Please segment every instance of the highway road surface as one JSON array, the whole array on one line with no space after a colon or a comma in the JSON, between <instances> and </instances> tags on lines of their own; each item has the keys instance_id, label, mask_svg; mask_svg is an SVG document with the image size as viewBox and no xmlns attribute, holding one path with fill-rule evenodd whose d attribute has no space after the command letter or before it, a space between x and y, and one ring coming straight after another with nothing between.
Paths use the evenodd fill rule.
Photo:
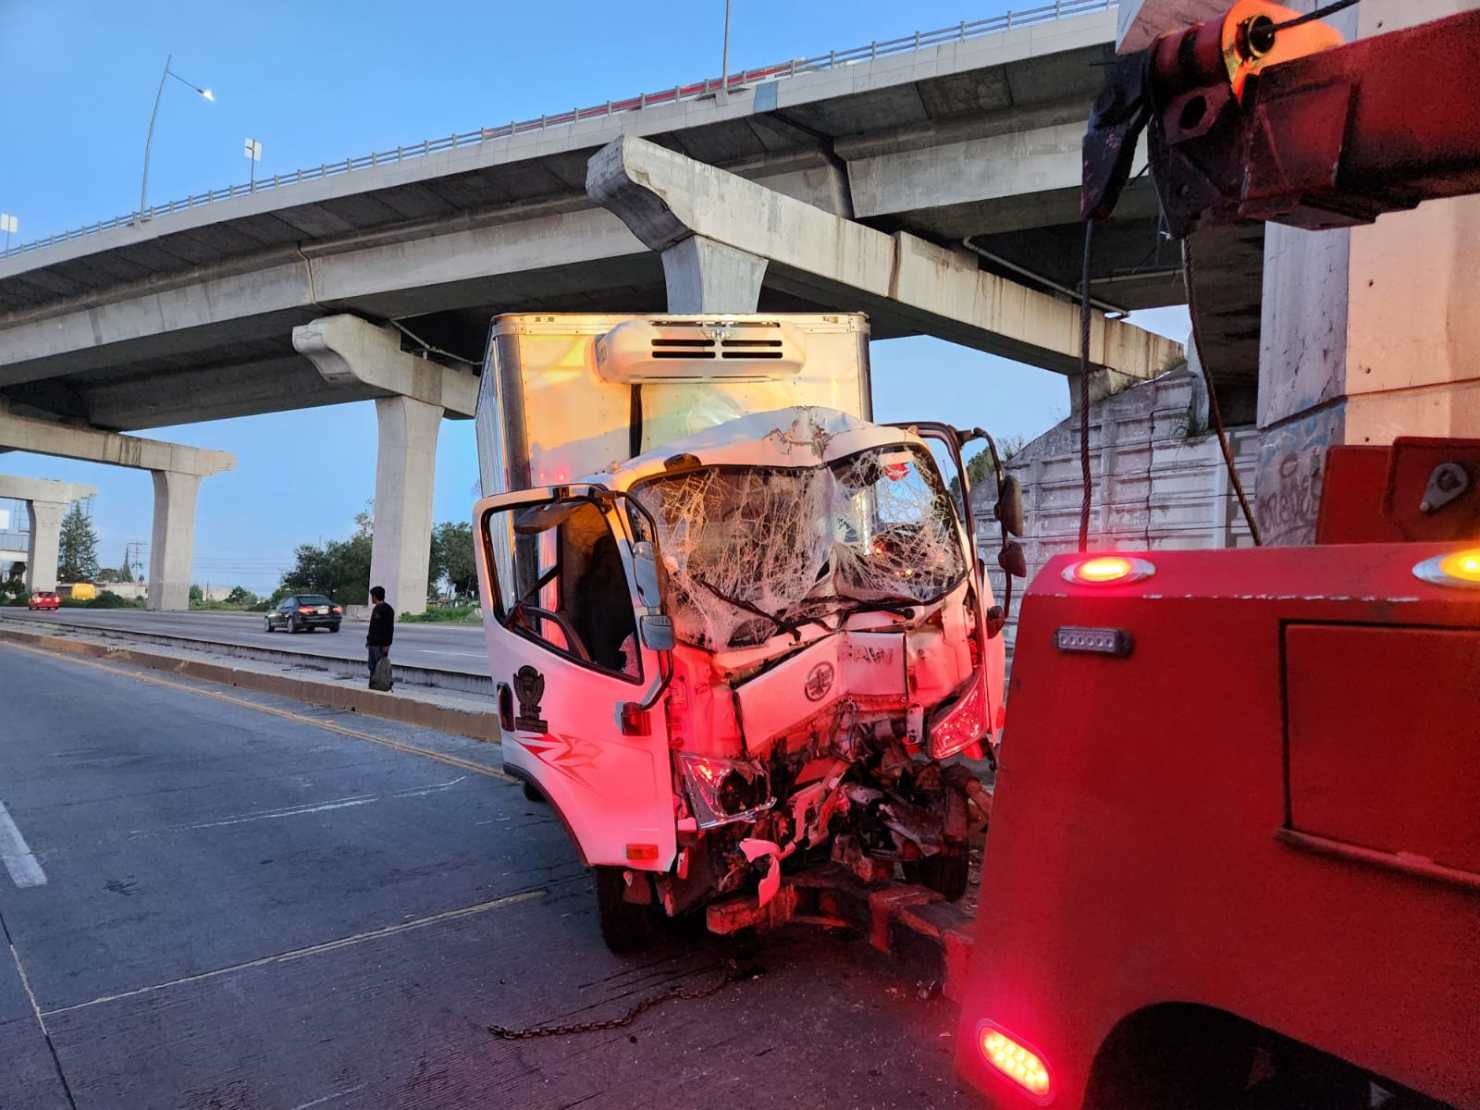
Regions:
<instances>
[{"instance_id":1,"label":"highway road surface","mask_svg":"<svg viewBox=\"0 0 1480 1110\"><path fill-rule=\"evenodd\" d=\"M514 1042L494 1039L487 1028L612 1017L666 988L721 983L726 950L706 935L672 935L642 957L614 957L600 944L589 880L553 815L500 775L493 746L186 679L0 643L0 957L0 1107L33 1110L514 1107L601 1110L635 1107L975 1107L950 1072L954 1005L922 997L865 944L792 928L762 940L759 978L725 984L707 998L665 1002L622 1029Z\"/></svg>"},{"instance_id":2,"label":"highway road surface","mask_svg":"<svg viewBox=\"0 0 1480 1110\"><path fill-rule=\"evenodd\" d=\"M282 630L266 633L264 615L210 611L184 612L154 612L137 609L102 609L66 608L54 611L32 611L10 608L2 611L6 617L26 617L41 625L67 623L106 628L122 632L132 631L206 639L212 642L258 646L284 651L365 660L365 623L345 622L338 634L322 630L294 635ZM396 663L483 675L488 673L482 626L455 624L397 624L392 656Z\"/></svg>"}]
</instances>

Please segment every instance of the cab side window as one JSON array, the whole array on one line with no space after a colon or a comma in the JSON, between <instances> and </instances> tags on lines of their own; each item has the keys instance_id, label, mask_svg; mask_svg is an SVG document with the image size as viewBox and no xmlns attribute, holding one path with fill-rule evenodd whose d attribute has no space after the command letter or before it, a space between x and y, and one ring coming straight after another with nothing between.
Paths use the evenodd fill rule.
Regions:
<instances>
[{"instance_id":1,"label":"cab side window","mask_svg":"<svg viewBox=\"0 0 1480 1110\"><path fill-rule=\"evenodd\" d=\"M505 627L590 667L636 679L642 677L631 591L617 541L601 508L590 500L574 499L520 506L491 513L485 524L499 593L496 617Z\"/></svg>"}]
</instances>

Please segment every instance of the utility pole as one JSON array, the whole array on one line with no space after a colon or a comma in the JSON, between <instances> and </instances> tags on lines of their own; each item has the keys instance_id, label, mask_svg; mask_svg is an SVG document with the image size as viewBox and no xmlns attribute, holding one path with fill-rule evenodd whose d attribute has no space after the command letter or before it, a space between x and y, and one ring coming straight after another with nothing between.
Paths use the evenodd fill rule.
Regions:
<instances>
[{"instance_id":1,"label":"utility pole","mask_svg":"<svg viewBox=\"0 0 1480 1110\"><path fill-rule=\"evenodd\" d=\"M249 183L249 191L255 191L255 168L257 163L261 161L263 147L261 142L248 137L244 142L244 155L249 161L250 170Z\"/></svg>"},{"instance_id":2,"label":"utility pole","mask_svg":"<svg viewBox=\"0 0 1480 1110\"><path fill-rule=\"evenodd\" d=\"M728 47L731 11L731 0L725 0L722 54L722 70L720 88L717 94L717 102L722 105L727 103L728 97Z\"/></svg>"},{"instance_id":3,"label":"utility pole","mask_svg":"<svg viewBox=\"0 0 1480 1110\"><path fill-rule=\"evenodd\" d=\"M0 229L5 235L5 251L9 251L11 243L11 235L18 232L18 218L12 214L0 213Z\"/></svg>"}]
</instances>

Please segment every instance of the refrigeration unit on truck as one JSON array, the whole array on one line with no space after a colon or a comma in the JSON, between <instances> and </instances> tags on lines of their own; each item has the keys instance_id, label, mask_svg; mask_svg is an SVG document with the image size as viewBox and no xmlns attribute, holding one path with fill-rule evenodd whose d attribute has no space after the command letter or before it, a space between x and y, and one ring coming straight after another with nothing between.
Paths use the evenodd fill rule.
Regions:
<instances>
[{"instance_id":1,"label":"refrigeration unit on truck","mask_svg":"<svg viewBox=\"0 0 1480 1110\"><path fill-rule=\"evenodd\" d=\"M473 513L489 662L499 704L504 767L558 812L584 862L594 870L603 937L616 949L640 945L660 919L707 907L711 929L784 920L790 872L832 859L878 876L898 870L955 898L965 889L967 830L984 820L979 783L967 768L943 762L962 751L980 756L1001 723L1004 640L966 519L960 432L943 425L886 426L871 422L867 321L862 315L662 316L524 314L496 318L487 348L476 421L483 494ZM957 486L939 470L933 451L949 460Z\"/></svg>"}]
</instances>

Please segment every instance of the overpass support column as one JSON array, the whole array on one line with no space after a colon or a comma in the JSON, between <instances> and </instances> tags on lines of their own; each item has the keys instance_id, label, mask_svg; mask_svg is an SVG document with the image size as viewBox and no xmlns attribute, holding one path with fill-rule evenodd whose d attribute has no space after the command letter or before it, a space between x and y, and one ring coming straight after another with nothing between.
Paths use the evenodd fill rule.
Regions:
<instances>
[{"instance_id":1,"label":"overpass support column","mask_svg":"<svg viewBox=\"0 0 1480 1110\"><path fill-rule=\"evenodd\" d=\"M58 575L60 525L67 508L67 502L32 500L28 502L30 534L26 575L26 584L29 592L40 590L52 591L56 589Z\"/></svg>"},{"instance_id":2,"label":"overpass support column","mask_svg":"<svg viewBox=\"0 0 1480 1110\"><path fill-rule=\"evenodd\" d=\"M436 446L442 417L472 417L476 407L478 379L472 372L402 350L398 333L345 313L321 318L293 329L293 347L313 362L323 379L335 385L356 384L376 391L379 451L377 463L371 584L385 587L388 601L401 613L424 612L427 598Z\"/></svg>"},{"instance_id":3,"label":"overpass support column","mask_svg":"<svg viewBox=\"0 0 1480 1110\"><path fill-rule=\"evenodd\" d=\"M664 269L669 313L752 313L757 312L760 292L767 265L767 259L698 235L693 235L662 251L661 257Z\"/></svg>"},{"instance_id":4,"label":"overpass support column","mask_svg":"<svg viewBox=\"0 0 1480 1110\"><path fill-rule=\"evenodd\" d=\"M379 439L374 510L374 532L371 568L372 585L381 585L387 590L387 600L401 613L423 612L426 607L432 519L436 449L443 408L404 396L376 400Z\"/></svg>"},{"instance_id":5,"label":"overpass support column","mask_svg":"<svg viewBox=\"0 0 1480 1110\"><path fill-rule=\"evenodd\" d=\"M197 499L201 475L156 469L152 473L154 489L154 514L150 550L150 561L146 606L150 610L188 610Z\"/></svg>"}]
</instances>

